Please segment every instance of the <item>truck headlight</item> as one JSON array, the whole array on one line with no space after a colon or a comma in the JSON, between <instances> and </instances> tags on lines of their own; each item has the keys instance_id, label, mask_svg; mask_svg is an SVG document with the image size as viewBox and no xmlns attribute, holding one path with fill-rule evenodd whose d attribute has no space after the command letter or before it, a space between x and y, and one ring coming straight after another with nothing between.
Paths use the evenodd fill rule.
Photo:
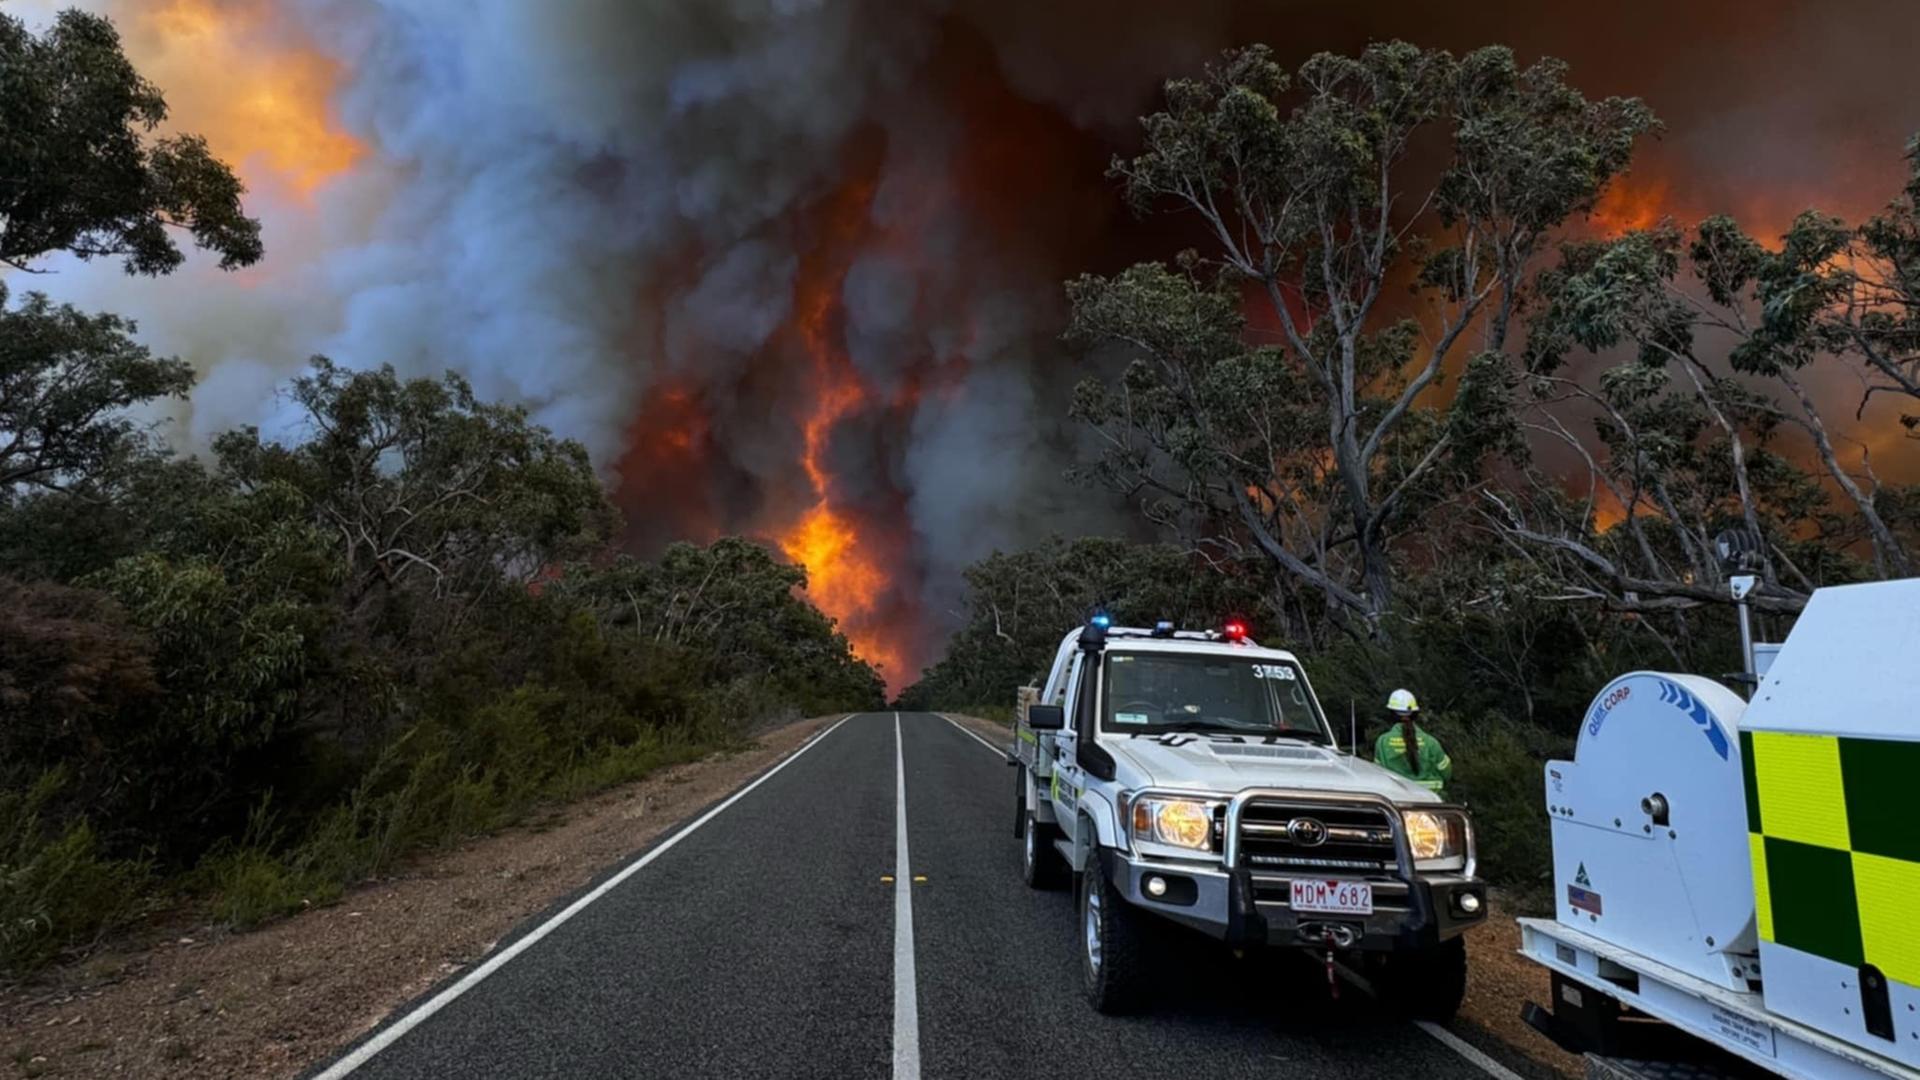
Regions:
<instances>
[{"instance_id":1,"label":"truck headlight","mask_svg":"<svg viewBox=\"0 0 1920 1080\"><path fill-rule=\"evenodd\" d=\"M1144 797L1135 800L1132 806L1133 835L1137 840L1205 851L1211 849L1213 820L1210 805L1191 800Z\"/></svg>"},{"instance_id":2,"label":"truck headlight","mask_svg":"<svg viewBox=\"0 0 1920 1080\"><path fill-rule=\"evenodd\" d=\"M1469 824L1465 813L1449 810L1405 810L1402 816L1410 853L1418 870L1465 870L1469 851Z\"/></svg>"}]
</instances>

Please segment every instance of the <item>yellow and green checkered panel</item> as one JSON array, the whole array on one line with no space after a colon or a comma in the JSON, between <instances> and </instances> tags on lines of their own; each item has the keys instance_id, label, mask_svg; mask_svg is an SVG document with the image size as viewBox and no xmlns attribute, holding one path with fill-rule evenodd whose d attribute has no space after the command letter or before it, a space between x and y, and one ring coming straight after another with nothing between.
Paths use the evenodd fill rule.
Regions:
<instances>
[{"instance_id":1,"label":"yellow and green checkered panel","mask_svg":"<svg viewBox=\"0 0 1920 1080\"><path fill-rule=\"evenodd\" d=\"M1920 786L1920 743L1779 732L1740 733L1759 933L1762 939L1855 968L1871 963L1890 979L1920 987L1920 871L1920 817L1898 813L1896 793Z\"/></svg>"}]
</instances>

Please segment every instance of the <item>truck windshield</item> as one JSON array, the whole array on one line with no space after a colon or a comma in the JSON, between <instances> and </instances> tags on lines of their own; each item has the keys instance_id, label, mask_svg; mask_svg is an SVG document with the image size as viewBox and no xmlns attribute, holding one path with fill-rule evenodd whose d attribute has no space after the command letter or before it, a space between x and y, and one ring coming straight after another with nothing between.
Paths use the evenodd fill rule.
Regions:
<instances>
[{"instance_id":1,"label":"truck windshield","mask_svg":"<svg viewBox=\"0 0 1920 1080\"><path fill-rule=\"evenodd\" d=\"M1212 731L1250 735L1286 735L1322 743L1330 741L1301 672L1295 664L1270 658L1244 658L1213 655L1162 653L1113 653L1108 656L1102 729L1109 732L1143 734L1176 731Z\"/></svg>"}]
</instances>

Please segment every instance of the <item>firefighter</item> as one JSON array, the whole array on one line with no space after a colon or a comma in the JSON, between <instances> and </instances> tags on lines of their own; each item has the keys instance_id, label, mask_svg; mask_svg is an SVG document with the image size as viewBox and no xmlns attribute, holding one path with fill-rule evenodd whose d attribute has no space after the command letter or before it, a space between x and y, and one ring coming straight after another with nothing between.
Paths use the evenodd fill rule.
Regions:
<instances>
[{"instance_id":1,"label":"firefighter","mask_svg":"<svg viewBox=\"0 0 1920 1080\"><path fill-rule=\"evenodd\" d=\"M1375 759L1378 764L1438 792L1442 792L1452 773L1452 762L1438 739L1418 726L1419 706L1413 693L1403 688L1395 690L1390 696L1387 705L1390 726L1376 740Z\"/></svg>"}]
</instances>

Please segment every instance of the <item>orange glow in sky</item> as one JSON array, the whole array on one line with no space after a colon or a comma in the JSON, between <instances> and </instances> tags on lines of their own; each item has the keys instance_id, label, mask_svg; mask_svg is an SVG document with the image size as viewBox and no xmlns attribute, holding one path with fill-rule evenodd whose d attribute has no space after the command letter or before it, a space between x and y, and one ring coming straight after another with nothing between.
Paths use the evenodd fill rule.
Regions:
<instances>
[{"instance_id":1,"label":"orange glow in sky","mask_svg":"<svg viewBox=\"0 0 1920 1080\"><path fill-rule=\"evenodd\" d=\"M269 0L156 0L124 4L116 14L129 54L144 75L160 87L169 102L169 128L204 135L217 155L233 164L252 185L277 180L305 197L355 164L365 152L360 143L340 128L329 103L342 75L336 63L298 38Z\"/></svg>"},{"instance_id":2,"label":"orange glow in sky","mask_svg":"<svg viewBox=\"0 0 1920 1080\"><path fill-rule=\"evenodd\" d=\"M1663 179L1626 174L1615 178L1605 188L1590 215L1591 226L1599 233L1610 236L1653 227L1670 214L1676 214L1669 186Z\"/></svg>"}]
</instances>

